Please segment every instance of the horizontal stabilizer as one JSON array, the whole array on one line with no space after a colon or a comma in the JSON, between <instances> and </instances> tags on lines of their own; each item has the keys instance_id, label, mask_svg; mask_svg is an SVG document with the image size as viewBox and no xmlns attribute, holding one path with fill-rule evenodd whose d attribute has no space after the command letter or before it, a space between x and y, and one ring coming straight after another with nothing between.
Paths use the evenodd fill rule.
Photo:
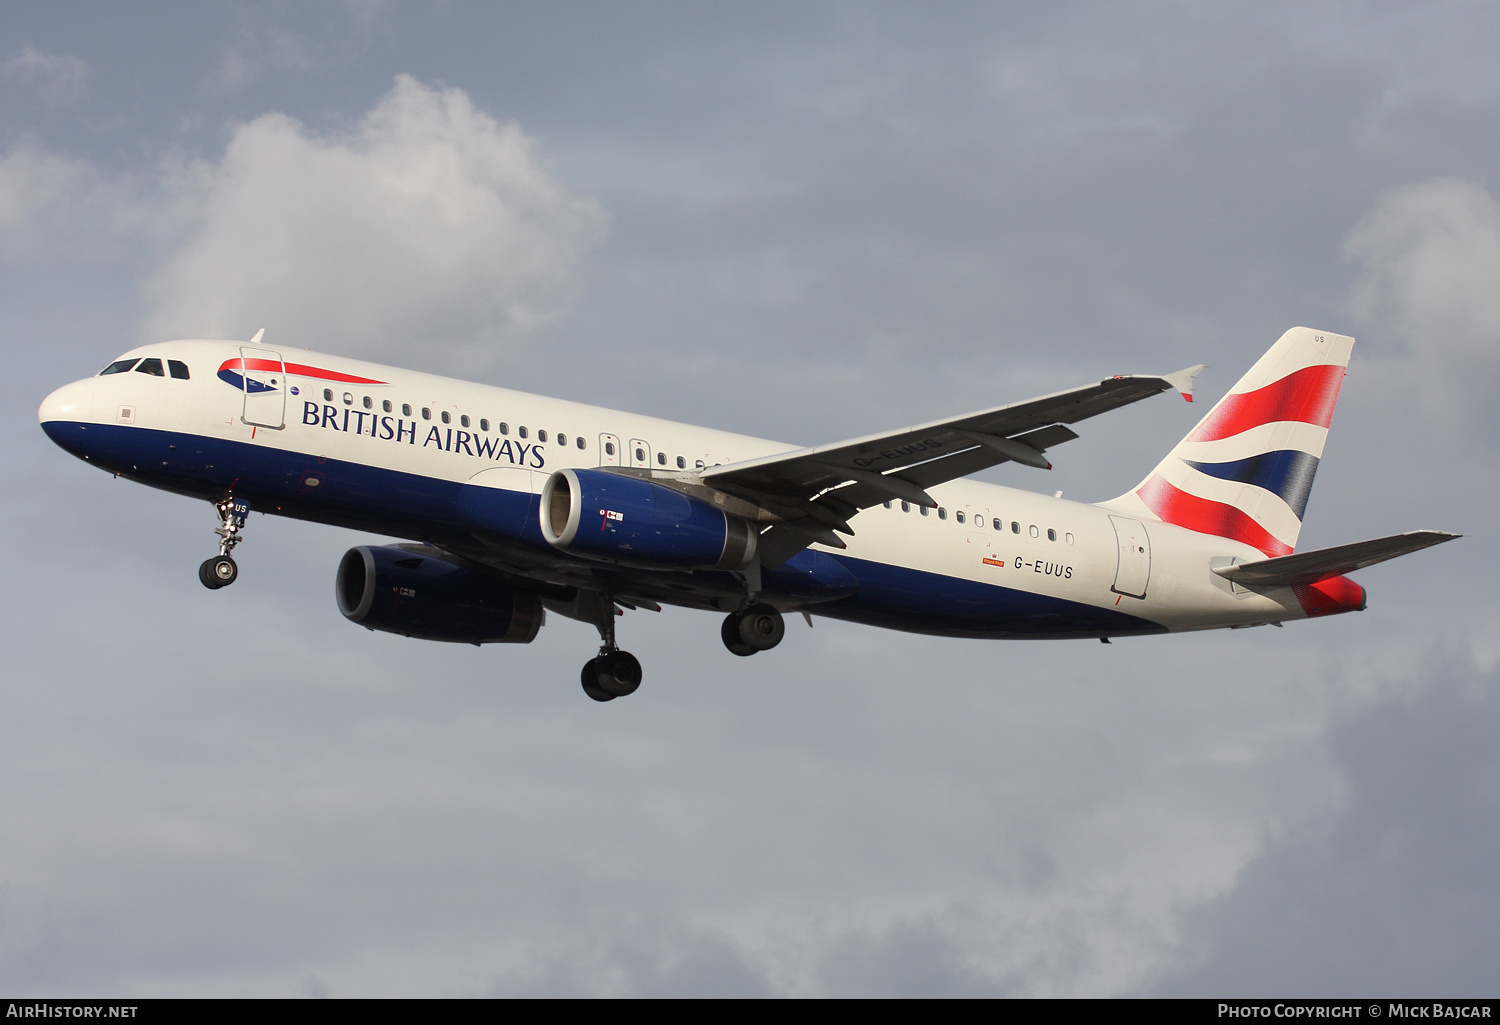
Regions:
<instances>
[{"instance_id":1,"label":"horizontal stabilizer","mask_svg":"<svg viewBox=\"0 0 1500 1025\"><path fill-rule=\"evenodd\" d=\"M1437 530L1422 530L1243 564L1213 568L1213 572L1244 586L1286 586L1315 583L1454 539L1462 535Z\"/></svg>"}]
</instances>

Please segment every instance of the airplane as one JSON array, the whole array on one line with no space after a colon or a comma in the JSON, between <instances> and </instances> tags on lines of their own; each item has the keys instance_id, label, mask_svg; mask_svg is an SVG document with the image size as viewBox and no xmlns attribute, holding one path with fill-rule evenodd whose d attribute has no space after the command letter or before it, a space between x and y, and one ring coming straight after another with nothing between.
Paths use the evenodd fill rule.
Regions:
<instances>
[{"instance_id":1,"label":"airplane","mask_svg":"<svg viewBox=\"0 0 1500 1025\"><path fill-rule=\"evenodd\" d=\"M250 341L179 340L133 348L95 375L54 390L38 409L42 429L62 449L114 475L213 504L219 552L200 565L199 579L209 590L231 585L249 511L333 524L401 539L397 544L354 546L338 562L334 594L341 614L366 628L429 640L478 644L531 642L551 612L596 626L601 645L579 674L584 693L600 703L633 693L643 680L640 662L616 644L616 616L669 605L722 612L721 639L731 653L745 657L777 647L790 612L950 637L1088 639L1267 625L1365 609L1366 592L1344 574L1460 536L1426 529L1303 553L1293 550L1355 339L1301 327L1287 331L1134 490L1092 505L965 478L1003 462L1050 470L1049 450L1078 437L1070 425L1174 388L1190 402L1201 365L1164 375L1119 375L1041 397L851 440L807 448L315 352L268 348L261 329Z\"/></svg>"}]
</instances>

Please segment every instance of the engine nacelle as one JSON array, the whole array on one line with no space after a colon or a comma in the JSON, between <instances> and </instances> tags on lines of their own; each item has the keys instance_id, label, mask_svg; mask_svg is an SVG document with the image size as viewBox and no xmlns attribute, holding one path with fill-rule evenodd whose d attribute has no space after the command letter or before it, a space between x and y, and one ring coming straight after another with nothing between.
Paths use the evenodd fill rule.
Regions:
<instances>
[{"instance_id":1,"label":"engine nacelle","mask_svg":"<svg viewBox=\"0 0 1500 1025\"><path fill-rule=\"evenodd\" d=\"M368 628L421 639L468 643L530 643L543 623L545 614L537 595L515 589L445 557L439 550L417 545L362 547L350 549L340 562L336 580L336 596L339 609L346 618Z\"/></svg>"},{"instance_id":2,"label":"engine nacelle","mask_svg":"<svg viewBox=\"0 0 1500 1025\"><path fill-rule=\"evenodd\" d=\"M543 537L554 547L583 557L650 569L704 569L737 570L749 565L756 555L757 528L711 505L645 479L599 470L564 469L551 474L540 495L540 526Z\"/></svg>"}]
</instances>

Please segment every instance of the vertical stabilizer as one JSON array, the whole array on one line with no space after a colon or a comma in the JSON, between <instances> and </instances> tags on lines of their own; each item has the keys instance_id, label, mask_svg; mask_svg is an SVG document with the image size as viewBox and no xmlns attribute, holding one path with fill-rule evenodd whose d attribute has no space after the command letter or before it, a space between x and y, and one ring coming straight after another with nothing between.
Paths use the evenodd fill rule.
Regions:
<instances>
[{"instance_id":1,"label":"vertical stabilizer","mask_svg":"<svg viewBox=\"0 0 1500 1025\"><path fill-rule=\"evenodd\" d=\"M1249 544L1271 558L1293 552L1354 340L1350 337L1298 327L1286 332L1136 489L1105 505L1125 512Z\"/></svg>"}]
</instances>

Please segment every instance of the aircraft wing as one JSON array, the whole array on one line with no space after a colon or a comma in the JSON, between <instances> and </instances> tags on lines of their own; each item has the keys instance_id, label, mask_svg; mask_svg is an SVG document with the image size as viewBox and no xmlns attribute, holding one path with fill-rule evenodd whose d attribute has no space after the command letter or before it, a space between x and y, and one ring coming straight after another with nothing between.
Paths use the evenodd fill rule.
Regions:
<instances>
[{"instance_id":1,"label":"aircraft wing","mask_svg":"<svg viewBox=\"0 0 1500 1025\"><path fill-rule=\"evenodd\" d=\"M1193 378L1205 367L1198 365L1166 376L1124 375L1049 395L898 430L710 468L700 477L703 485L755 505L782 522L762 538L763 561L772 566L814 541L844 547L833 530L854 534L847 521L860 510L895 498L932 508L937 504L925 489L1010 460L1041 468L1051 468L1043 452L1078 435L1066 426L1176 387L1191 402Z\"/></svg>"},{"instance_id":2,"label":"aircraft wing","mask_svg":"<svg viewBox=\"0 0 1500 1025\"><path fill-rule=\"evenodd\" d=\"M1313 583L1350 572L1457 538L1462 535L1437 530L1419 530L1391 536L1231 566L1213 568L1214 572L1236 583L1250 587L1288 586Z\"/></svg>"}]
</instances>

